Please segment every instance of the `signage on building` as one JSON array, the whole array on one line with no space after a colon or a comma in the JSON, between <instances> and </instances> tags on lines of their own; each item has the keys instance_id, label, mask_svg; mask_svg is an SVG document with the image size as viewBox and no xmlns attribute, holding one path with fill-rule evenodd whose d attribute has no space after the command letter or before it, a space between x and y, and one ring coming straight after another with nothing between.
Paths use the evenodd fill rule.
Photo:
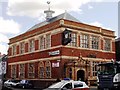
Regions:
<instances>
[{"instance_id":1,"label":"signage on building","mask_svg":"<svg viewBox=\"0 0 120 90\"><path fill-rule=\"evenodd\" d=\"M50 57L51 56L55 55L59 55L60 54L60 50L55 50L57 51L53 51L49 52Z\"/></svg>"},{"instance_id":2,"label":"signage on building","mask_svg":"<svg viewBox=\"0 0 120 90\"><path fill-rule=\"evenodd\" d=\"M52 67L59 67L59 62L55 62L57 63L52 63Z\"/></svg>"}]
</instances>

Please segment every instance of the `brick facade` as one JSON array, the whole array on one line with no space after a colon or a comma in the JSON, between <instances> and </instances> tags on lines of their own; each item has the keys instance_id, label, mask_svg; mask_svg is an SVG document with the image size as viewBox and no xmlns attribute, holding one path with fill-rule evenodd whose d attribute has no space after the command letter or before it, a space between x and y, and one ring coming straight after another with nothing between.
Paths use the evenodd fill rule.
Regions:
<instances>
[{"instance_id":1,"label":"brick facade","mask_svg":"<svg viewBox=\"0 0 120 90\"><path fill-rule=\"evenodd\" d=\"M24 78L21 79L26 79L37 80L41 82L43 79L43 82L54 81L58 78L62 79L66 77L77 80L80 78L85 81L89 81L96 80L96 73L92 73L97 71L93 69L95 69L95 64L97 64L103 62L108 62L115 58L115 37L114 32L109 30L103 29L100 27L93 26L68 20L61 19L46 25L33 30L27 32L15 37L10 39L8 54L8 63L7 78L11 78L20 79L20 70L24 70L18 66L21 64L24 64L25 73L21 73L24 74ZM62 45L62 34L63 32L66 28L76 35L76 40L75 45L77 46L72 46L70 44L66 45ZM82 44L81 39L81 35L83 34L87 34L89 38L89 48L82 48L80 45ZM98 49L92 49L93 46L90 45L94 42L91 42L92 35L93 36L97 36L98 38ZM105 40L106 38L110 40L110 51L105 51L104 49L105 45ZM50 34L50 47L46 48L46 43L47 34ZM34 41L34 47L33 45L34 50L30 52L29 50L30 44L30 40L33 39ZM20 54L20 42L24 42L24 53ZM32 77L34 78L29 78L30 69L29 65L30 63L34 63L34 67L30 67L34 69L32 70L30 75L34 76ZM16 50L17 50L15 55L13 55L13 45L16 45ZM16 73L12 72L13 66L14 65L16 65ZM40 37L43 36L43 41L45 42L40 43ZM43 49L39 49L43 46L41 45L45 45ZM81 77L80 74L85 76ZM47 69L49 68L50 70Z\"/></svg>"}]
</instances>

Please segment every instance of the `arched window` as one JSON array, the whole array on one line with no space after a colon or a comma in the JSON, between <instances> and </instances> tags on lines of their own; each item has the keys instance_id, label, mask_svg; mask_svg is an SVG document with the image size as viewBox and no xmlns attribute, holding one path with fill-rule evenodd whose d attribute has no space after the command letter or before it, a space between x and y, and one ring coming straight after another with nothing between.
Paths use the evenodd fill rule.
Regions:
<instances>
[{"instance_id":1,"label":"arched window","mask_svg":"<svg viewBox=\"0 0 120 90\"><path fill-rule=\"evenodd\" d=\"M44 70L45 72L44 68L44 64L41 60L41 62L39 62L38 70L38 74L39 76L37 77L41 78L44 78Z\"/></svg>"},{"instance_id":2,"label":"arched window","mask_svg":"<svg viewBox=\"0 0 120 90\"><path fill-rule=\"evenodd\" d=\"M19 64L19 78L23 79L24 77L25 79L25 64Z\"/></svg>"},{"instance_id":3,"label":"arched window","mask_svg":"<svg viewBox=\"0 0 120 90\"><path fill-rule=\"evenodd\" d=\"M28 66L28 77L30 78L34 78L35 76L35 64L33 63L29 63Z\"/></svg>"},{"instance_id":4,"label":"arched window","mask_svg":"<svg viewBox=\"0 0 120 90\"><path fill-rule=\"evenodd\" d=\"M14 77L14 80L17 76L16 71L16 65L12 65L11 68L11 75L13 79Z\"/></svg>"},{"instance_id":5,"label":"arched window","mask_svg":"<svg viewBox=\"0 0 120 90\"><path fill-rule=\"evenodd\" d=\"M46 78L51 78L51 65L50 61L46 61L45 66L46 74L45 72Z\"/></svg>"}]
</instances>

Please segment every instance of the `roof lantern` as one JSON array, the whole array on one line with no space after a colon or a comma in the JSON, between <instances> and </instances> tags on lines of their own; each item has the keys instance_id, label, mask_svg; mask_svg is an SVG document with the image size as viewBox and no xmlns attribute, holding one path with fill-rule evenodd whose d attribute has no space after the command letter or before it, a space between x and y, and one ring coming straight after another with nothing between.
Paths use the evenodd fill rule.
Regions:
<instances>
[{"instance_id":1,"label":"roof lantern","mask_svg":"<svg viewBox=\"0 0 120 90\"><path fill-rule=\"evenodd\" d=\"M46 15L46 20L50 20L48 19L52 18L52 14L56 12L51 10L50 9L50 1L47 1L48 6L48 10L45 10L44 12Z\"/></svg>"}]
</instances>

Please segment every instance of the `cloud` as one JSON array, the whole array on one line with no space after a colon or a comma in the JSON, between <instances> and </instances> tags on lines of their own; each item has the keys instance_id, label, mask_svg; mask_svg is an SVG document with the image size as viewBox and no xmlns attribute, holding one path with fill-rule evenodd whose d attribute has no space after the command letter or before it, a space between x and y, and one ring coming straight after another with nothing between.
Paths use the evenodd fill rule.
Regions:
<instances>
[{"instance_id":1,"label":"cloud","mask_svg":"<svg viewBox=\"0 0 120 90\"><path fill-rule=\"evenodd\" d=\"M93 6L89 5L88 4L88 9L93 9Z\"/></svg>"},{"instance_id":2,"label":"cloud","mask_svg":"<svg viewBox=\"0 0 120 90\"><path fill-rule=\"evenodd\" d=\"M7 54L8 48L9 39L8 38L6 35L0 33L0 53L3 54Z\"/></svg>"},{"instance_id":3,"label":"cloud","mask_svg":"<svg viewBox=\"0 0 120 90\"><path fill-rule=\"evenodd\" d=\"M4 33L8 34L6 33L12 34L16 34L20 32L20 25L18 23L11 19L10 20L8 19L6 20L1 17L0 18L0 33Z\"/></svg>"},{"instance_id":4,"label":"cloud","mask_svg":"<svg viewBox=\"0 0 120 90\"><path fill-rule=\"evenodd\" d=\"M20 31L20 25L18 23L11 19L9 20L10 19L5 19L2 17L0 17L0 52L3 54L7 54L8 46L7 44L9 43L9 40L7 36L9 35L7 34L18 34Z\"/></svg>"},{"instance_id":5,"label":"cloud","mask_svg":"<svg viewBox=\"0 0 120 90\"><path fill-rule=\"evenodd\" d=\"M0 44L1 42L5 43L3 42L8 43L9 41L9 40L7 36L3 34L0 33Z\"/></svg>"},{"instance_id":6,"label":"cloud","mask_svg":"<svg viewBox=\"0 0 120 90\"><path fill-rule=\"evenodd\" d=\"M45 9L46 11L48 8L48 6L46 2L49 1L47 0L8 0L8 3L7 14L13 16L28 16L34 18L43 17L43 13ZM51 9L55 11L56 13L53 15L55 16L66 11L74 11L81 12L82 10L81 11L81 6L88 3L92 1L103 1L101 0L70 0L72 1L68 0L49 0L51 3L50 5Z\"/></svg>"},{"instance_id":7,"label":"cloud","mask_svg":"<svg viewBox=\"0 0 120 90\"><path fill-rule=\"evenodd\" d=\"M0 50L1 54L7 54L8 49L8 45L3 45L5 44L0 43Z\"/></svg>"}]
</instances>

